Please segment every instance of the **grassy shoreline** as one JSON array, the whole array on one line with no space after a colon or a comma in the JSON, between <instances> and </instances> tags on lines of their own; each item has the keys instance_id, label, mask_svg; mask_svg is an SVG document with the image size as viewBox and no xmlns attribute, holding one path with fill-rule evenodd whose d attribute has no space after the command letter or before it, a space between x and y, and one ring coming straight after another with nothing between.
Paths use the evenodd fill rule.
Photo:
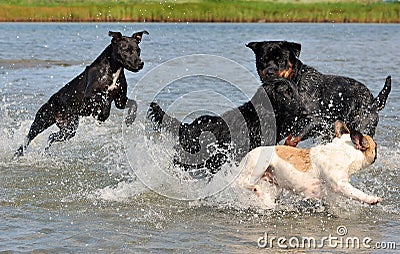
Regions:
<instances>
[{"instance_id":1,"label":"grassy shoreline","mask_svg":"<svg viewBox=\"0 0 400 254\"><path fill-rule=\"evenodd\" d=\"M0 22L123 22L315 22L360 23L400 23L400 3L368 2L301 2L264 1L260 0L252 1L239 0L229 1L169 1L158 2L154 1L130 1L124 0L104 1L94 0L90 1L76 0L69 1L65 0L10 0L0 3Z\"/></svg>"}]
</instances>

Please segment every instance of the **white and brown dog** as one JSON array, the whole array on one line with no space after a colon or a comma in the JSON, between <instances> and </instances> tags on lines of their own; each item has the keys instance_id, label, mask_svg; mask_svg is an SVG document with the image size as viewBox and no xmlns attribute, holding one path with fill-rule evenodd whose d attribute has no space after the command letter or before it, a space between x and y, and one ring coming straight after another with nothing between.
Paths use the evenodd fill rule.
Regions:
<instances>
[{"instance_id":1,"label":"white and brown dog","mask_svg":"<svg viewBox=\"0 0 400 254\"><path fill-rule=\"evenodd\" d=\"M354 187L350 183L350 175L373 164L377 155L376 144L370 136L364 136L358 131L350 131L342 121L335 121L335 130L336 136L331 143L316 146L309 149L304 149L287 146L271 146L259 147L249 152L241 162L240 166L243 170L239 182L240 186L248 189L261 196L263 191L257 183L262 180L267 181L281 188L290 190L307 198L323 198L325 190L332 190L349 198L355 199L372 205L380 202L382 198L369 195Z\"/></svg>"}]
</instances>

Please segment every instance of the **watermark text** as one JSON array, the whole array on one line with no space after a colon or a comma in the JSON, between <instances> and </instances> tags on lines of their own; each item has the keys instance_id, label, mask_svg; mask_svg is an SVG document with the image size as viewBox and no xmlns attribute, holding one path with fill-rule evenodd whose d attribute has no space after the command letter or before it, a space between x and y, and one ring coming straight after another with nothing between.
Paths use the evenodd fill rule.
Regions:
<instances>
[{"instance_id":1,"label":"watermark text","mask_svg":"<svg viewBox=\"0 0 400 254\"><path fill-rule=\"evenodd\" d=\"M258 238L257 243L258 248L266 248L273 249L271 248L290 249L314 249L331 248L338 249L336 248L347 249L371 249L392 250L396 250L397 246L396 242L392 241L382 242L384 241L376 242L371 238L367 237L362 238L356 237L348 236L348 232L346 226L338 226L335 234L330 234L326 236L319 237L295 236L290 237L280 236L275 236L269 235L266 231L263 236Z\"/></svg>"}]
</instances>

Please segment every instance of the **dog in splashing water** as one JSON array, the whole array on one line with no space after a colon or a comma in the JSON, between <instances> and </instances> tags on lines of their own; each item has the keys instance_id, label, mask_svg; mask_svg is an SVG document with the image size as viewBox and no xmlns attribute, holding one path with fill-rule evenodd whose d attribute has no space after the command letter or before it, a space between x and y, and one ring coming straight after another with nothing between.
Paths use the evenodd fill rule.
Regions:
<instances>
[{"instance_id":1,"label":"dog in splashing water","mask_svg":"<svg viewBox=\"0 0 400 254\"><path fill-rule=\"evenodd\" d=\"M143 34L148 34L147 30L135 33L131 36L124 36L119 32L114 32L110 31L108 36L112 37L111 43L97 58L97 59L80 74L54 94L50 98L38 111L23 144L18 149L14 154L14 158L18 157L23 155L28 146L35 137L54 124L59 128L58 132L50 134L46 151L54 142L62 142L70 139L75 136L79 123L80 116L89 116L91 115L99 121L103 122L110 116L111 103L114 102L115 106L120 109L129 108L126 124L129 125L135 120L137 107L136 101L127 97L127 83L124 72L124 68L132 72L137 72L143 68L144 64L140 57L140 52L139 43L141 42Z\"/></svg>"},{"instance_id":2,"label":"dog in splashing water","mask_svg":"<svg viewBox=\"0 0 400 254\"><path fill-rule=\"evenodd\" d=\"M266 189L261 187L260 181L265 181L280 188L289 190L308 198L313 198L320 199L328 194L326 191L332 190L345 196L371 205L376 204L382 200L382 198L364 193L350 184L350 177L353 173L366 168L374 163L377 157L377 146L373 139L367 135L363 135L358 131L350 131L344 123L340 121L335 121L335 132L336 136L331 143L316 146L309 149L304 149L287 146L267 146L255 148L246 155L241 162L239 167L243 168L243 172L238 180L240 186L251 191L262 198L264 196L270 196L270 193L263 193Z\"/></svg>"}]
</instances>

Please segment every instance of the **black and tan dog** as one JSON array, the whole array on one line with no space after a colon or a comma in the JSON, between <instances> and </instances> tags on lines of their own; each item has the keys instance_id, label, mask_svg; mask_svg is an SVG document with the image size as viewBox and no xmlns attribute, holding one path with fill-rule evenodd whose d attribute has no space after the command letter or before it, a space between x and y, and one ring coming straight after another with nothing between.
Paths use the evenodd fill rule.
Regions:
<instances>
[{"instance_id":1,"label":"black and tan dog","mask_svg":"<svg viewBox=\"0 0 400 254\"><path fill-rule=\"evenodd\" d=\"M149 118L158 126L179 138L178 151L175 162L187 169L206 167L214 172L233 155L235 161L240 161L246 152L261 145L274 145L281 140L287 137L285 144L295 146L299 141L309 137L324 136L328 137L332 134L331 127L336 120L346 121L350 129L357 129L368 135L373 136L378 122L378 111L384 108L389 93L391 89L391 80L388 76L384 87L375 99L369 90L362 84L350 78L322 74L311 67L302 64L298 59L301 48L300 44L282 41L284 42L254 42L246 45L254 50L256 57L256 65L263 84L250 101L237 108L227 112L220 116L202 115L190 123L184 123L168 115L155 103L150 104ZM247 133L242 141L231 139L236 133ZM204 132L209 132L213 134L214 139L199 139ZM217 149L206 149L214 144ZM276 130L272 124L273 120L276 125ZM270 101L273 111L268 106ZM292 140L292 134L297 135Z\"/></svg>"},{"instance_id":2,"label":"black and tan dog","mask_svg":"<svg viewBox=\"0 0 400 254\"><path fill-rule=\"evenodd\" d=\"M109 34L112 38L111 43L90 66L86 67L84 71L54 94L50 98L38 111L27 135L24 144L16 151L15 156L21 156L31 141L39 134L54 124L58 126L60 132L52 133L49 137L47 149L55 142L59 142L67 140L74 136L78 127L80 116L87 116L91 115L100 121L105 121L109 116L112 102L114 101L116 107L120 109L130 108L128 114L126 121L127 125L135 120L137 106L134 100L128 99L127 94L127 83L124 73L124 69L134 72L137 72L143 68L144 63L141 61L139 44L141 41L143 34L148 34L147 30L132 34L132 37L124 36L119 32L111 32L110 30Z\"/></svg>"},{"instance_id":3,"label":"black and tan dog","mask_svg":"<svg viewBox=\"0 0 400 254\"><path fill-rule=\"evenodd\" d=\"M299 95L299 105L304 108L303 115L298 117L301 123L293 123L293 127L285 133L290 137L286 140L286 144L294 146L300 141L310 137L323 136L327 134L333 134L329 127L337 120L341 120L347 123L350 129L354 129L358 130L362 133L373 137L379 120L378 112L384 108L386 101L391 90L391 77L387 76L385 85L376 98L372 94L365 85L353 79L346 77L334 75L326 75L319 72L315 69L302 63L298 58L301 50L301 45L297 43L282 41L265 41L261 42L252 42L246 45L254 51L256 58L256 66L259 75L264 84L271 79L278 77L285 78L292 81ZM292 112L296 112L296 106L294 105ZM285 114L285 112L278 112L276 114ZM295 137L291 138L292 133Z\"/></svg>"}]
</instances>

